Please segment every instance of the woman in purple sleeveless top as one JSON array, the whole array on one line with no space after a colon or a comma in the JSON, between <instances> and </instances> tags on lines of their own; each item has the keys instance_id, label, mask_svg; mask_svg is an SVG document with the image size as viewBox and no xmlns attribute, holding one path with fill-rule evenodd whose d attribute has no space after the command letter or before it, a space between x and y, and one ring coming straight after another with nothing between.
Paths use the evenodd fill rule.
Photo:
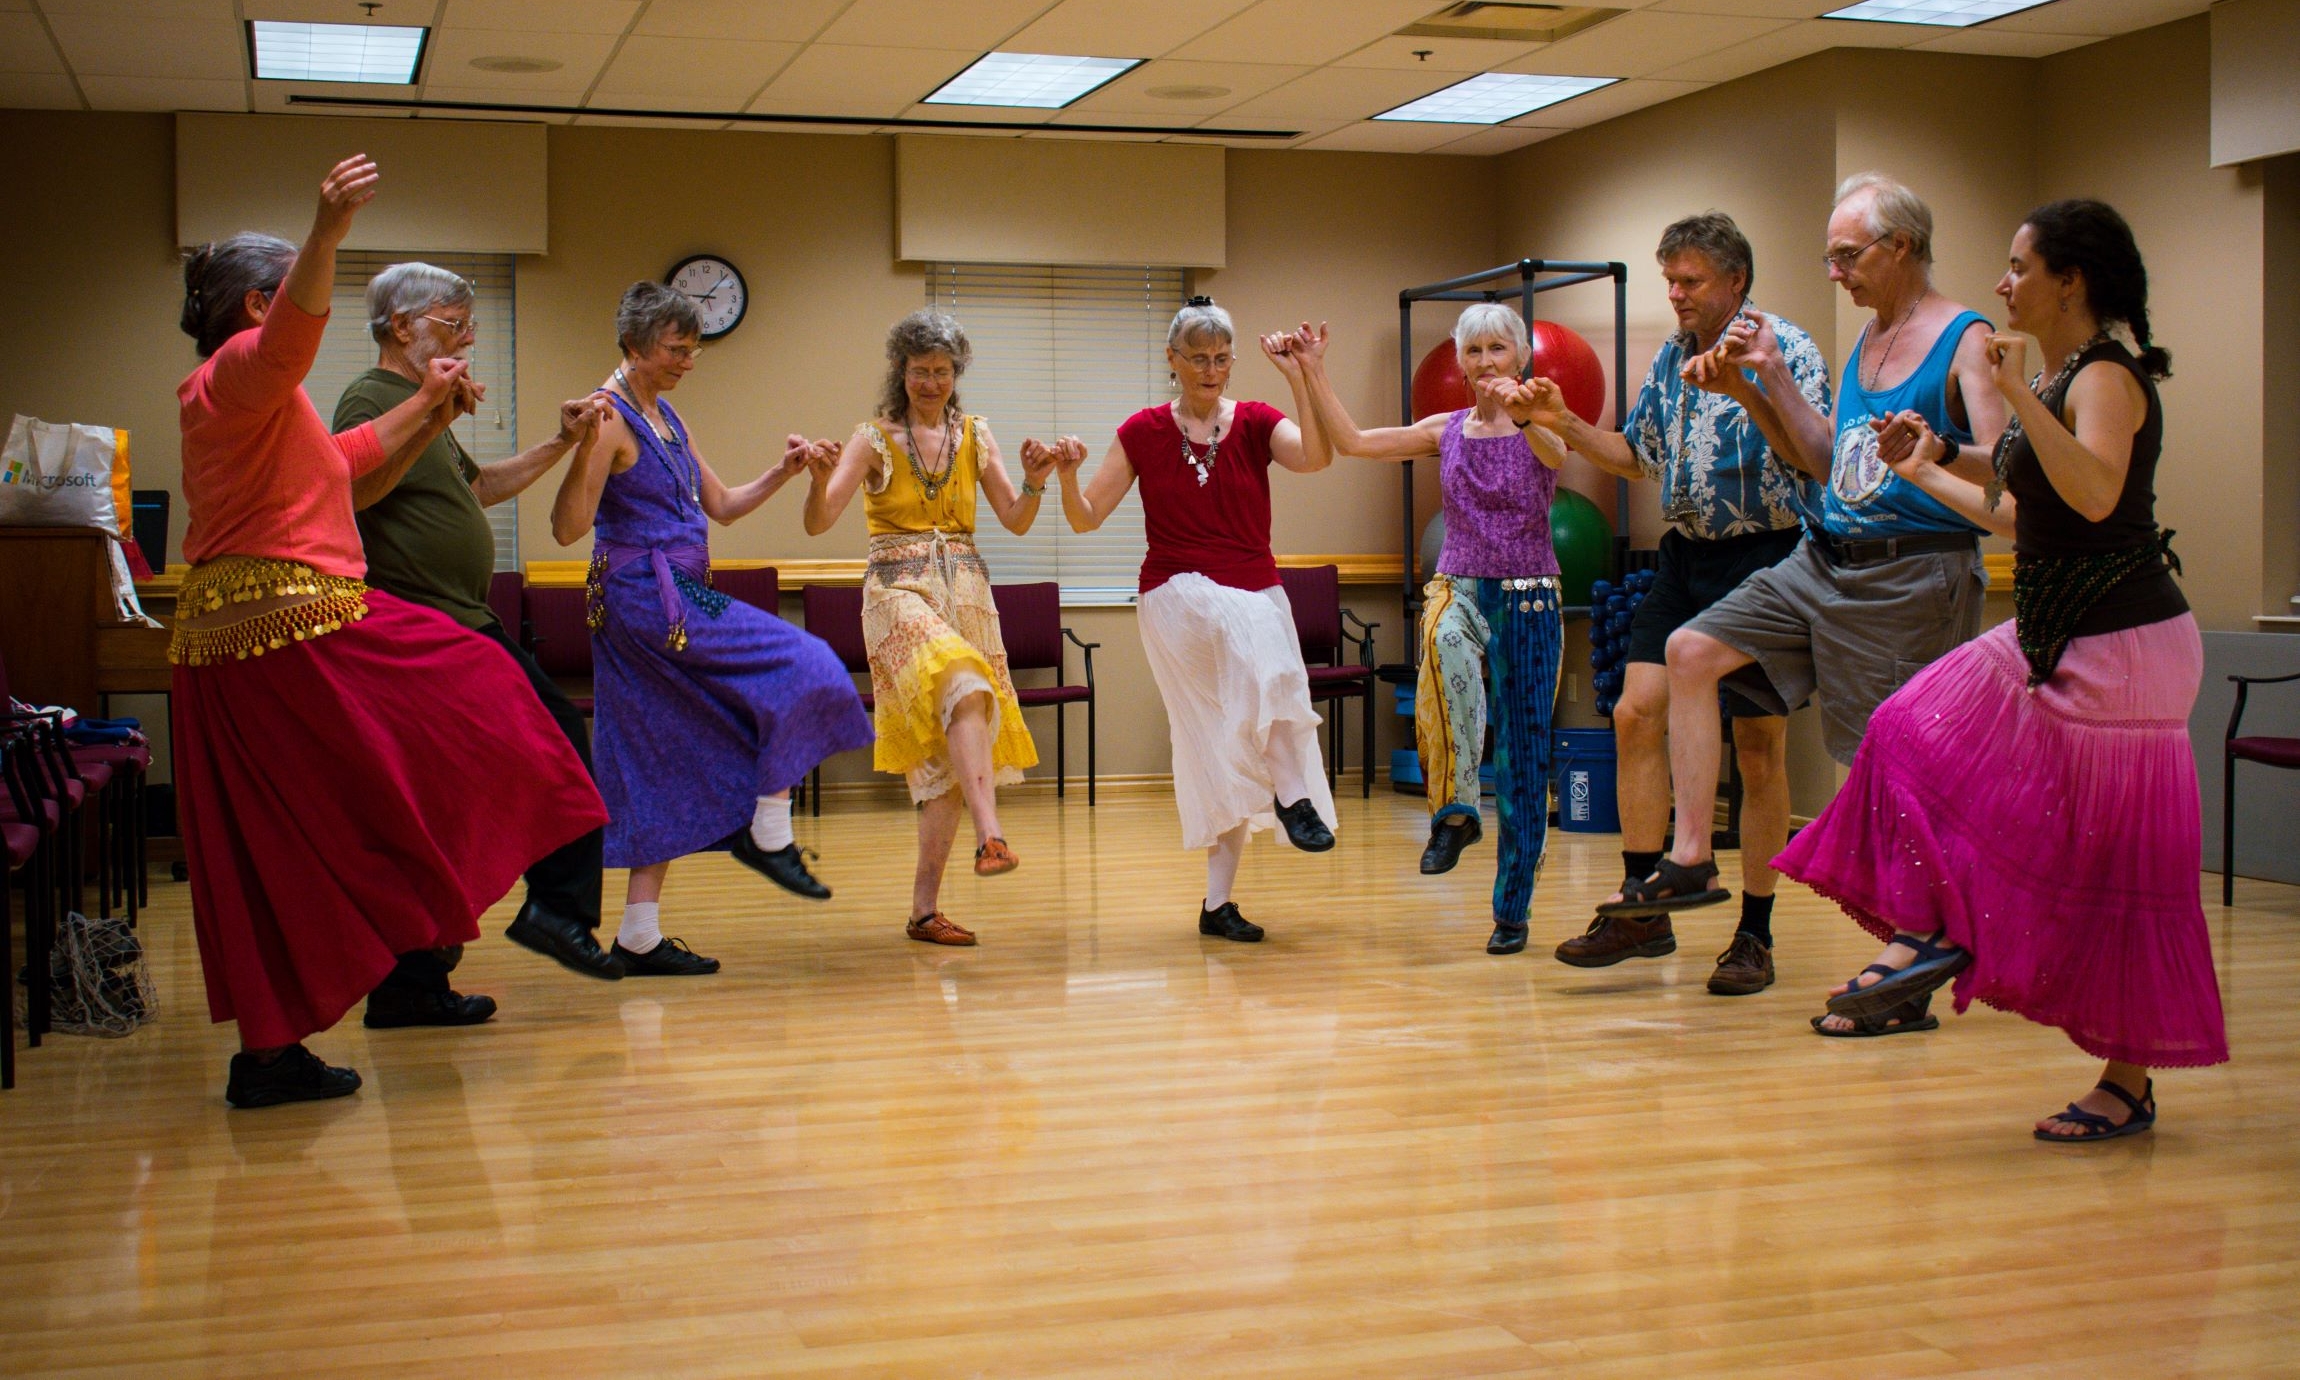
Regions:
<instances>
[{"instance_id":1,"label":"woman in purple sleeveless top","mask_svg":"<svg viewBox=\"0 0 2300 1380\"><path fill-rule=\"evenodd\" d=\"M1504 407L1531 355L1525 321L1506 306L1481 302L1464 310L1453 333L1458 357L1478 397L1475 408L1425 418L1411 426L1360 430L1342 407L1323 368L1324 329L1304 330L1295 338L1321 422L1339 453L1386 461L1438 457L1447 534L1437 570L1425 588L1416 720L1433 825L1420 870L1428 875L1451 870L1463 848L1481 838L1479 771L1488 716L1492 718L1499 844L1488 953L1504 956L1524 950L1532 891L1544 855L1552 720L1562 651L1562 594L1548 514L1565 448L1553 432L1512 419Z\"/></svg>"},{"instance_id":2,"label":"woman in purple sleeveless top","mask_svg":"<svg viewBox=\"0 0 2300 1380\"><path fill-rule=\"evenodd\" d=\"M710 974L720 965L659 934L658 901L671 860L726 841L737 859L798 896L826 900L831 893L811 875L792 836L788 793L819 761L873 740L851 678L827 644L789 623L711 589L706 518L727 525L756 509L833 442L789 437L781 464L747 484L727 486L704 461L675 411L662 398L693 366L701 328L691 301L661 284L641 282L625 293L616 320L624 359L596 397L599 431L576 455L553 506L553 536L567 545L597 525L586 593L595 667L595 757L599 788L611 814L605 837L605 865L631 869L625 911L614 950L631 976Z\"/></svg>"}]
</instances>

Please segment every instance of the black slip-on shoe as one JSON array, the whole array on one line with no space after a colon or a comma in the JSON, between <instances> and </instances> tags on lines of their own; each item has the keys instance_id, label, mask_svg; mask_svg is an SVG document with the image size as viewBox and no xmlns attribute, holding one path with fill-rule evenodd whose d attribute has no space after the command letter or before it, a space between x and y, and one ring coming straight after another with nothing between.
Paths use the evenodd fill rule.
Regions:
<instances>
[{"instance_id":1,"label":"black slip-on shoe","mask_svg":"<svg viewBox=\"0 0 2300 1380\"><path fill-rule=\"evenodd\" d=\"M1490 955L1512 955L1523 951L1528 943L1529 927L1525 925L1511 925L1496 923L1486 946L1486 952Z\"/></svg>"},{"instance_id":2,"label":"black slip-on shoe","mask_svg":"<svg viewBox=\"0 0 2300 1380\"><path fill-rule=\"evenodd\" d=\"M1277 818L1292 846L1304 852L1321 852L1333 849L1335 842L1334 835L1320 817L1310 799L1305 797L1289 805L1273 801Z\"/></svg>"},{"instance_id":3,"label":"black slip-on shoe","mask_svg":"<svg viewBox=\"0 0 2300 1380\"><path fill-rule=\"evenodd\" d=\"M807 899L828 900L832 895L831 890L814 877L806 866L807 853L794 843L769 853L754 842L747 828L737 831L731 840L731 851L735 860L791 893Z\"/></svg>"},{"instance_id":4,"label":"black slip-on shoe","mask_svg":"<svg viewBox=\"0 0 2300 1380\"><path fill-rule=\"evenodd\" d=\"M1243 943L1253 943L1262 941L1265 932L1261 927L1245 920L1234 902L1227 902L1211 911L1202 909L1199 921L1200 934Z\"/></svg>"},{"instance_id":5,"label":"black slip-on shoe","mask_svg":"<svg viewBox=\"0 0 2300 1380\"><path fill-rule=\"evenodd\" d=\"M721 966L718 960L696 954L680 939L666 936L653 948L643 953L633 953L616 942L612 952L623 963L628 977L661 976L696 976L717 973Z\"/></svg>"},{"instance_id":6,"label":"black slip-on shoe","mask_svg":"<svg viewBox=\"0 0 2300 1380\"><path fill-rule=\"evenodd\" d=\"M1458 814L1438 817L1432 821L1429 840L1420 859L1419 870L1422 875L1438 875L1453 870L1466 847L1482 839L1482 824L1475 815Z\"/></svg>"},{"instance_id":7,"label":"black slip-on shoe","mask_svg":"<svg viewBox=\"0 0 2300 1380\"><path fill-rule=\"evenodd\" d=\"M611 981L624 977L624 965L611 954L600 948L591 929L570 918L528 908L519 914L505 932L507 938L581 975Z\"/></svg>"},{"instance_id":8,"label":"black slip-on shoe","mask_svg":"<svg viewBox=\"0 0 2300 1380\"><path fill-rule=\"evenodd\" d=\"M252 1109L294 1102L323 1100L352 1095L362 1086L361 1076L353 1069L330 1067L299 1043L290 1047L270 1064L263 1064L245 1050L232 1056L225 1098L233 1108Z\"/></svg>"},{"instance_id":9,"label":"black slip-on shoe","mask_svg":"<svg viewBox=\"0 0 2300 1380\"><path fill-rule=\"evenodd\" d=\"M451 991L419 991L385 985L371 993L366 1004L364 1025L371 1030L420 1026L465 1026L483 1023L495 1015L498 1008L494 999L485 995L465 995Z\"/></svg>"}]
</instances>

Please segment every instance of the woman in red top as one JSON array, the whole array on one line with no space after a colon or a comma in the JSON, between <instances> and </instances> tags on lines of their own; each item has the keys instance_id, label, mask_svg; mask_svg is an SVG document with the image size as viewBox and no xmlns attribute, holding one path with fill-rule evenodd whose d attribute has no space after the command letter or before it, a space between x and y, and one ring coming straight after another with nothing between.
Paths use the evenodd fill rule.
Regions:
<instances>
[{"instance_id":1,"label":"woman in red top","mask_svg":"<svg viewBox=\"0 0 2300 1380\"><path fill-rule=\"evenodd\" d=\"M1266 404L1223 397L1234 359L1232 319L1208 298L1198 297L1176 314L1168 334L1168 361L1180 388L1176 400L1129 417L1091 481L1079 485L1084 443L1068 437L1055 446L1066 517L1079 533L1097 529L1139 478L1147 536L1137 615L1144 646L1169 719L1176 795L1186 847L1208 849L1208 885L1199 921L1200 933L1241 942L1259 942L1264 930L1243 918L1229 894L1250 832L1282 825L1294 846L1314 853L1333 847L1334 806L1319 758L1317 725L1292 614L1271 551L1270 463L1304 474L1328 467L1332 456L1308 403L1301 367L1287 351L1288 336L1264 337L1261 348L1289 381L1301 426ZM1038 454L1025 442L1026 468Z\"/></svg>"},{"instance_id":2,"label":"woman in red top","mask_svg":"<svg viewBox=\"0 0 2300 1380\"><path fill-rule=\"evenodd\" d=\"M348 1095L361 1085L355 1071L324 1065L300 1040L330 1026L406 960L475 940L478 918L535 859L605 823L605 812L584 768L501 648L440 614L368 588L351 495L352 480L432 438L473 397L457 360L436 360L416 397L374 422L331 437L300 385L319 350L335 274L335 251L378 178L364 154L332 169L304 246L250 233L196 249L186 260L182 324L205 360L179 387L188 560L172 642L175 762L198 942L213 1020L237 1020L244 1049L232 1059L226 1101L238 1108ZM454 1001L456 1024L487 1018L491 1000ZM432 959L443 994L446 958Z\"/></svg>"}]
</instances>

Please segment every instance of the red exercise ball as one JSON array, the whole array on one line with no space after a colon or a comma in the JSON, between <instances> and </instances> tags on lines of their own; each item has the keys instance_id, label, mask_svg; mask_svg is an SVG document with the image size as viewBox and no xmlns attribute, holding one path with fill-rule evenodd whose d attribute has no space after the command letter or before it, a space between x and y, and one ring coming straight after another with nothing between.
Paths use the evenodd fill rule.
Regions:
<instances>
[{"instance_id":1,"label":"red exercise ball","mask_svg":"<svg viewBox=\"0 0 2300 1380\"><path fill-rule=\"evenodd\" d=\"M1428 352L1415 370L1411 388L1413 421L1417 422L1429 416L1457 411L1471 407L1474 403L1452 339L1448 336Z\"/></svg>"},{"instance_id":2,"label":"red exercise ball","mask_svg":"<svg viewBox=\"0 0 2300 1380\"><path fill-rule=\"evenodd\" d=\"M1600 361L1589 342L1570 329L1550 320L1535 320L1532 330L1533 361L1531 373L1556 381L1570 410L1591 426L1597 425L1605 407L1606 381Z\"/></svg>"}]
</instances>

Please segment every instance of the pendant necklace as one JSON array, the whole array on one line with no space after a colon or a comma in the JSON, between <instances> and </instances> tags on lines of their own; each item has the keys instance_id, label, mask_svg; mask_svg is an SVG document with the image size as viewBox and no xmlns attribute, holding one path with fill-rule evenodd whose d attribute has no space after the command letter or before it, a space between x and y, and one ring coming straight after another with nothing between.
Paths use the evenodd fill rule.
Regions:
<instances>
[{"instance_id":1,"label":"pendant necklace","mask_svg":"<svg viewBox=\"0 0 2300 1380\"><path fill-rule=\"evenodd\" d=\"M938 455L938 470L930 472L923 467L919 458L919 448L912 429L909 409L905 410L903 422L909 464L929 503L936 502L952 474L952 453L955 428L947 407L944 412L942 442Z\"/></svg>"},{"instance_id":2,"label":"pendant necklace","mask_svg":"<svg viewBox=\"0 0 2300 1380\"><path fill-rule=\"evenodd\" d=\"M637 404L630 381L622 365L618 365L612 378L659 444L656 457L673 480L675 496L683 486L687 498L699 509L699 461L692 464L692 475L682 475L669 458L672 450L683 450L683 444L674 429L668 433Z\"/></svg>"},{"instance_id":3,"label":"pendant necklace","mask_svg":"<svg viewBox=\"0 0 2300 1380\"><path fill-rule=\"evenodd\" d=\"M1182 459L1194 470L1198 485L1204 487L1209 481L1221 439L1221 430L1218 420L1212 429L1202 453L1194 445L1182 420L1182 415L1178 405L1173 414L1182 444ZM1215 416L1219 417L1219 403Z\"/></svg>"},{"instance_id":4,"label":"pendant necklace","mask_svg":"<svg viewBox=\"0 0 2300 1380\"><path fill-rule=\"evenodd\" d=\"M1887 333L1884 350L1878 359L1870 379L1862 384L1863 392L1874 392L1881 381L1883 371L1890 357L1900 331L1912 317L1923 300L1921 296L1903 314ZM1864 345L1870 328L1864 327ZM1868 363L1864 352L1863 365Z\"/></svg>"},{"instance_id":5,"label":"pendant necklace","mask_svg":"<svg viewBox=\"0 0 2300 1380\"><path fill-rule=\"evenodd\" d=\"M1986 505L1991 513L1996 510L2007 487L2014 448L2024 439L2024 431L2017 409L2012 411L1992 453L1992 476L1983 489ZM2031 389L2042 403L2050 394L2055 400L2045 405L2056 414L2065 400L2067 387L2089 353L2112 338L2104 328L2071 354L2048 383L2040 370L2030 381Z\"/></svg>"}]
</instances>

